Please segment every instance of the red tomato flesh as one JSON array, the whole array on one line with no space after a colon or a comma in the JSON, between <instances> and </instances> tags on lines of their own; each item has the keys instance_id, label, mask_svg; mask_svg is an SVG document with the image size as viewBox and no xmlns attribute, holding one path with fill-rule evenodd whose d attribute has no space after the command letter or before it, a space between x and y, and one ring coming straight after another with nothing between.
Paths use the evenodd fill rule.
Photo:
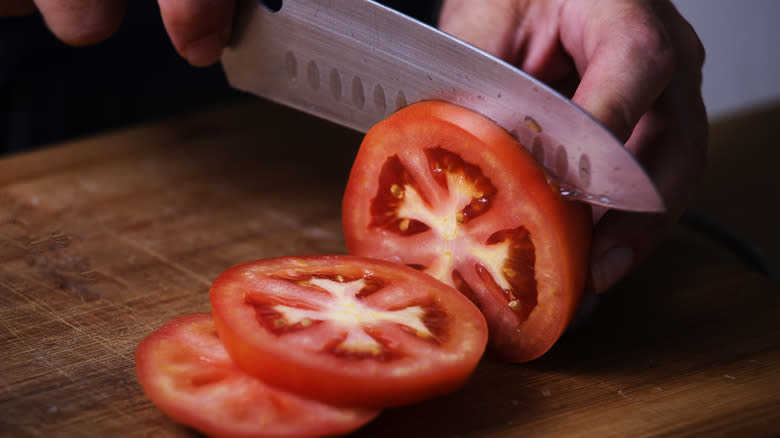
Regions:
<instances>
[{"instance_id":1,"label":"red tomato flesh","mask_svg":"<svg viewBox=\"0 0 780 438\"><path fill-rule=\"evenodd\" d=\"M486 347L487 337L486 322L476 307L454 289L414 269L385 261L349 256L307 256L260 260L241 264L228 269L214 281L210 294L217 329L231 357L247 372L273 384L299 394L338 405L384 407L411 403L450 392L461 386L474 370Z\"/></svg>"},{"instance_id":2,"label":"red tomato flesh","mask_svg":"<svg viewBox=\"0 0 780 438\"><path fill-rule=\"evenodd\" d=\"M591 232L590 210L584 205L563 200L557 187L550 183L544 170L510 134L488 119L474 112L450 103L426 101L403 108L375 126L366 135L354 163L343 200L343 225L349 253L383 259L417 268L460 291L478 305L489 323L491 349L508 360L520 362L536 358L547 352L567 327L577 307L584 287Z\"/></svg>"},{"instance_id":3,"label":"red tomato flesh","mask_svg":"<svg viewBox=\"0 0 780 438\"><path fill-rule=\"evenodd\" d=\"M139 344L136 351L136 367L139 380L147 396L164 412L177 421L214 437L310 437L327 435L346 434L360 427L378 415L377 409L352 409L335 407L307 399L269 386L239 369L229 357L217 335L211 314L195 314L179 317L152 333Z\"/></svg>"}]
</instances>

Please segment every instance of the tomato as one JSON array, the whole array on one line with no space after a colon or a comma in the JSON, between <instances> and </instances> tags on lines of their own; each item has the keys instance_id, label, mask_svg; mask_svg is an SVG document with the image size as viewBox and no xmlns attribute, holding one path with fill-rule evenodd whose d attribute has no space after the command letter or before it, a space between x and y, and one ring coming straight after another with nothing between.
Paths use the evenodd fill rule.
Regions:
<instances>
[{"instance_id":1,"label":"tomato","mask_svg":"<svg viewBox=\"0 0 780 438\"><path fill-rule=\"evenodd\" d=\"M545 353L563 333L574 314L584 287L592 226L588 206L563 200L556 186L550 183L544 170L511 135L490 120L470 110L445 102L425 101L401 109L372 128L364 138L350 174L343 201L343 224L348 250L353 254L380 258L415 267L456 288L476 303L486 317L490 331L490 348L503 358L518 362L534 359Z\"/></svg>"},{"instance_id":2,"label":"tomato","mask_svg":"<svg viewBox=\"0 0 780 438\"><path fill-rule=\"evenodd\" d=\"M212 436L223 437L306 437L349 433L373 419L380 411L373 409L357 409L339 408L303 398L269 386L240 370L231 360L217 335L211 314L195 314L179 317L152 333L139 344L136 351L136 367L139 380L148 397L165 413L176 420Z\"/></svg>"},{"instance_id":3,"label":"tomato","mask_svg":"<svg viewBox=\"0 0 780 438\"><path fill-rule=\"evenodd\" d=\"M337 405L385 407L411 403L453 391L465 382L479 362L487 344L487 325L478 309L454 289L414 269L384 261L343 255L287 257L243 263L229 269L216 278L209 293L217 329L231 357L247 372L290 391Z\"/></svg>"}]
</instances>

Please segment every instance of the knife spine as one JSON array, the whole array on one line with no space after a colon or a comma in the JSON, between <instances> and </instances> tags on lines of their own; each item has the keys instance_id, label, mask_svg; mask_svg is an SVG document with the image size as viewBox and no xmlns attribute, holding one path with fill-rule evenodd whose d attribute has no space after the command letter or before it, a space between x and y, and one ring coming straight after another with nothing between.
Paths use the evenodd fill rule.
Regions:
<instances>
[{"instance_id":1,"label":"knife spine","mask_svg":"<svg viewBox=\"0 0 780 438\"><path fill-rule=\"evenodd\" d=\"M549 172L566 197L625 210L664 211L663 201L649 178L623 145L580 108L543 84L485 52L369 0L286 0L280 12L272 13L260 10L257 0L245 0L250 8L241 14L230 46L223 53L223 64L230 83L235 87L359 131L364 132L400 107L422 100L437 99L451 102L485 115L518 139ZM286 35L283 42L276 41L280 35ZM445 62L448 69L435 68ZM550 126L555 135L547 134Z\"/></svg>"}]
</instances>

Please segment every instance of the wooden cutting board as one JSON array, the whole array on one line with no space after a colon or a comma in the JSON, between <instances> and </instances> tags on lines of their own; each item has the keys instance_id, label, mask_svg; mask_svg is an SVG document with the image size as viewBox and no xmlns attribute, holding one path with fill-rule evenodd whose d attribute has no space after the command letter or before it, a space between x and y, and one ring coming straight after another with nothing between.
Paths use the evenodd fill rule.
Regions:
<instances>
[{"instance_id":1,"label":"wooden cutting board","mask_svg":"<svg viewBox=\"0 0 780 438\"><path fill-rule=\"evenodd\" d=\"M114 132L0 160L0 435L4 437L198 436L164 416L144 396L135 377L133 355L137 342L172 318L187 313L209 311L207 289L218 274L235 263L273 256L313 253L343 253L345 249L340 223L340 198L360 135L268 103L252 102ZM468 384L455 394L412 406L388 410L355 436L378 437L417 436L436 437L711 435L768 436L780 434L780 285L748 269L731 252L696 233L680 227L641 269L600 300L590 322L566 335L548 355L530 364L510 365L486 358Z\"/></svg>"}]
</instances>

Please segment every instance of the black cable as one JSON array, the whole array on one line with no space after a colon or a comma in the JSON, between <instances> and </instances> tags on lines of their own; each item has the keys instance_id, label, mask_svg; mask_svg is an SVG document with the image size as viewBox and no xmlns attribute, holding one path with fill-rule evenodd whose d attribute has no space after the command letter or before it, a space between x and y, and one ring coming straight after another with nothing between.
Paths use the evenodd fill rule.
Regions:
<instances>
[{"instance_id":1,"label":"black cable","mask_svg":"<svg viewBox=\"0 0 780 438\"><path fill-rule=\"evenodd\" d=\"M743 260L748 267L776 281L780 281L780 275L770 259L766 256L762 249L745 237L737 233L726 225L709 215L695 209L690 208L685 211L680 220L680 224L703 234L707 237L723 245Z\"/></svg>"}]
</instances>

